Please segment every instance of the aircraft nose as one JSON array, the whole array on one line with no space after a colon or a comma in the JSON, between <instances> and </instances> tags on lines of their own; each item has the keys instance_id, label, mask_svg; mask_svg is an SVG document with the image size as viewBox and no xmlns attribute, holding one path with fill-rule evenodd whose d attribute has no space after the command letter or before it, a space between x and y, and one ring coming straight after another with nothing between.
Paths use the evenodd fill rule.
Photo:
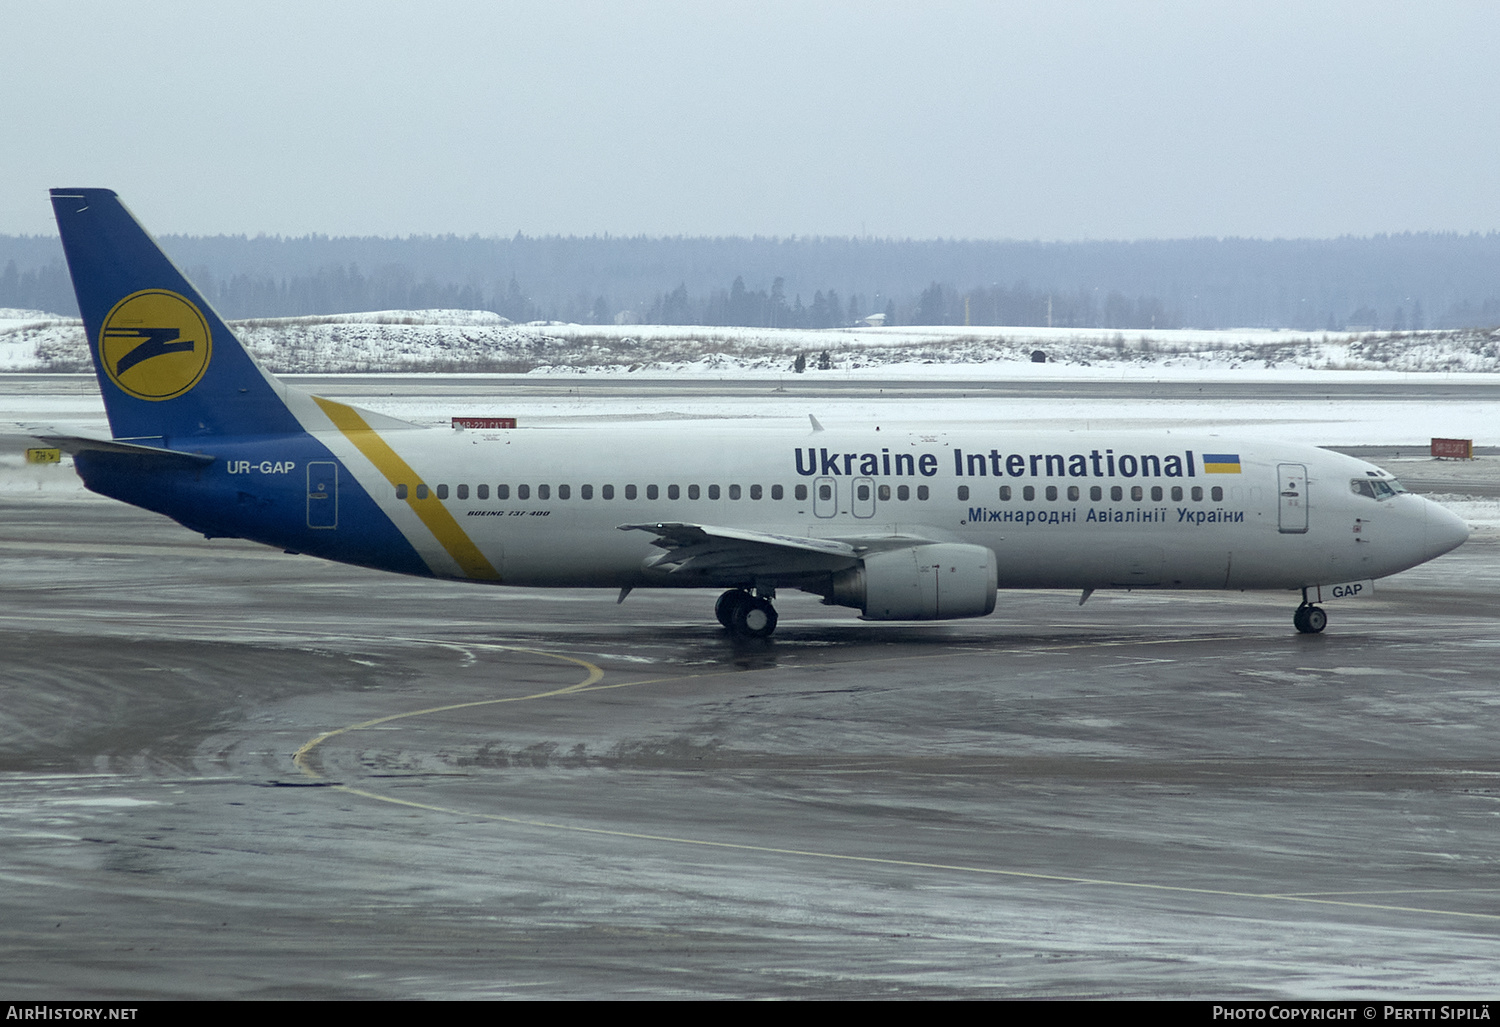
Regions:
<instances>
[{"instance_id":1,"label":"aircraft nose","mask_svg":"<svg viewBox=\"0 0 1500 1027\"><path fill-rule=\"evenodd\" d=\"M1426 506L1424 533L1425 548L1427 559L1431 559L1455 549L1469 538L1469 531L1465 522L1455 514L1435 503L1427 501Z\"/></svg>"}]
</instances>

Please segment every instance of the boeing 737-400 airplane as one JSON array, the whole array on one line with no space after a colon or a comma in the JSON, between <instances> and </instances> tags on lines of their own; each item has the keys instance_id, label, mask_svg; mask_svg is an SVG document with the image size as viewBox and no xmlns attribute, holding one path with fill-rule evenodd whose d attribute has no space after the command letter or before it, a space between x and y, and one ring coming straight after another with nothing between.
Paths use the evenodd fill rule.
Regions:
<instances>
[{"instance_id":1,"label":"boeing 737-400 airplane","mask_svg":"<svg viewBox=\"0 0 1500 1027\"><path fill-rule=\"evenodd\" d=\"M71 453L88 489L163 514L208 537L241 537L299 553L402 573L510 585L572 587L721 589L717 617L735 635L763 638L775 630L777 589L801 589L879 621L979 617L992 612L1000 589L1164 589L1301 590L1293 624L1304 633L1324 630L1323 598L1364 593L1372 580L1421 564L1462 544L1468 529L1453 513L1408 492L1388 473L1360 460L1311 447L1163 434L978 430L961 432L777 430L672 437L616 425L607 429L427 429L288 387L257 365L234 335L109 189L56 189L52 199L113 438L31 429Z\"/></svg>"}]
</instances>

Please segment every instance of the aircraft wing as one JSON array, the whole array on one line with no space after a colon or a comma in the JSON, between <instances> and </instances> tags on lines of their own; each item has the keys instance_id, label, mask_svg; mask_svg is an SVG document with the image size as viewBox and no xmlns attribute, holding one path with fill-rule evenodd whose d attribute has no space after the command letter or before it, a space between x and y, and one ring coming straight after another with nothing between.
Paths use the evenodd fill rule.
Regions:
<instances>
[{"instance_id":1,"label":"aircraft wing","mask_svg":"<svg viewBox=\"0 0 1500 1027\"><path fill-rule=\"evenodd\" d=\"M903 535L888 535L834 539L800 536L695 523L663 522L619 525L619 530L641 530L656 536L652 545L663 551L646 559L644 568L660 573L689 575L705 579L704 584L721 583L734 584L751 577L790 579L846 569L871 552L930 544L932 539Z\"/></svg>"},{"instance_id":2,"label":"aircraft wing","mask_svg":"<svg viewBox=\"0 0 1500 1027\"><path fill-rule=\"evenodd\" d=\"M840 541L691 523L667 522L619 525L619 530L641 530L657 536L652 544L663 551L645 560L644 568L661 573L689 575L713 580L736 581L755 576L788 578L839 570L853 566L865 548Z\"/></svg>"}]
</instances>

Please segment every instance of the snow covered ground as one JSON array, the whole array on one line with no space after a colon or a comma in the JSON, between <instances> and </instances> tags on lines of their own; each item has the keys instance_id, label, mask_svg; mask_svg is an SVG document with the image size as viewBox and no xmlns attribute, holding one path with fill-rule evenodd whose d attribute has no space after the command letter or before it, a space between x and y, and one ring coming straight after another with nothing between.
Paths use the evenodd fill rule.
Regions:
<instances>
[{"instance_id":1,"label":"snow covered ground","mask_svg":"<svg viewBox=\"0 0 1500 1027\"><path fill-rule=\"evenodd\" d=\"M1160 376L1197 376L1204 372L1299 371L1500 372L1500 334L1477 330L1398 333L1301 333L1252 329L1226 331L931 327L858 328L813 330L653 326L594 326L548 323L512 325L489 311L381 311L383 312L232 322L234 328L261 361L277 372L478 371L525 373L612 373L771 376L789 373L800 356L809 375L855 373L910 376L1068 375L1145 370ZM39 312L0 309L0 371L86 370L88 360L81 322ZM1046 355L1046 363L1033 362L1037 351Z\"/></svg>"},{"instance_id":2,"label":"snow covered ground","mask_svg":"<svg viewBox=\"0 0 1500 1027\"><path fill-rule=\"evenodd\" d=\"M937 428L989 423L1070 430L1162 429L1231 430L1239 437L1294 439L1332 445L1411 445L1437 435L1474 438L1482 445L1497 442L1490 389L1475 388L1473 400L1449 397L1438 403L1351 395L1343 388L1326 396L1226 401L1207 388L1201 399L1181 389L1098 401L1084 389L1070 396L991 396L951 391L895 405L867 391L846 397L831 392L810 408L802 388L823 381L1137 381L1359 383L1441 382L1456 387L1497 383L1499 341L1484 332L1314 336L1259 330L1212 332L1182 330L1130 336L1106 330L903 328L814 331L644 326L510 325L493 313L464 311L386 311L377 313L236 322L236 329L264 363L282 373L507 371L535 376L673 377L702 385L665 400L613 390L608 395L540 396L496 409L494 388L476 389L472 398L449 386L440 407L416 390L352 399L407 420L442 422L454 414L517 414L528 424L594 424L603 420L658 421L745 419L759 424L802 421L812 412L829 425L913 422ZM89 365L80 322L32 311L0 310L0 371L87 370ZM86 383L48 395L12 395L0 420L98 420L98 396ZM774 385L753 401L727 402L711 388L715 379L766 380ZM798 353L808 358L804 374L792 371ZM1031 361L1037 348L1048 354L1048 363ZM829 353L829 370L817 369L823 352Z\"/></svg>"}]
</instances>

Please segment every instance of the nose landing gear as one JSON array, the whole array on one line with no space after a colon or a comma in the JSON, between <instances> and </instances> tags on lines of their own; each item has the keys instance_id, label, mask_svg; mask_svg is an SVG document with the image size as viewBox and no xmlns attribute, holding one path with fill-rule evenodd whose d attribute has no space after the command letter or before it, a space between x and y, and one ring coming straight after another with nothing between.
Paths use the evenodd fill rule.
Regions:
<instances>
[{"instance_id":1,"label":"nose landing gear","mask_svg":"<svg viewBox=\"0 0 1500 1027\"><path fill-rule=\"evenodd\" d=\"M731 589L720 596L715 605L716 618L730 633L742 638L767 638L774 632L778 618L769 596L754 596L743 589Z\"/></svg>"},{"instance_id":2,"label":"nose landing gear","mask_svg":"<svg viewBox=\"0 0 1500 1027\"><path fill-rule=\"evenodd\" d=\"M1327 624L1327 613L1319 607L1304 602L1294 611L1293 624L1300 633L1313 634L1322 632Z\"/></svg>"},{"instance_id":3,"label":"nose landing gear","mask_svg":"<svg viewBox=\"0 0 1500 1027\"><path fill-rule=\"evenodd\" d=\"M1302 602L1295 611L1293 617L1293 623L1298 632L1306 634L1314 634L1321 633L1327 625L1327 616L1326 612L1309 600L1309 587L1303 587L1301 591L1302 595Z\"/></svg>"}]
</instances>

